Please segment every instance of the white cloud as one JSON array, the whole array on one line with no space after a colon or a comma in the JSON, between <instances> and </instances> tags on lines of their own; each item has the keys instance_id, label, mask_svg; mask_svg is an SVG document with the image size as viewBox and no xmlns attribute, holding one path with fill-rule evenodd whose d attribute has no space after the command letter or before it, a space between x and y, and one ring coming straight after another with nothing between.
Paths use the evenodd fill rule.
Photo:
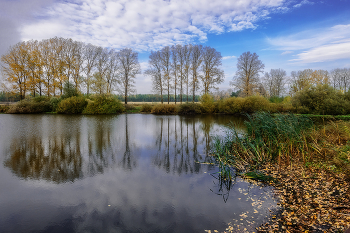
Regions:
<instances>
[{"instance_id":1,"label":"white cloud","mask_svg":"<svg viewBox=\"0 0 350 233\"><path fill-rule=\"evenodd\" d=\"M314 3L307 0L304 0L299 3L293 6L294 8L298 8L302 6L303 5L310 4L308 5L313 5Z\"/></svg>"},{"instance_id":2,"label":"white cloud","mask_svg":"<svg viewBox=\"0 0 350 233\"><path fill-rule=\"evenodd\" d=\"M304 63L308 63L321 62L336 60L341 59L345 59L350 58L350 39L348 40L337 43L326 45L311 49L311 50L298 54L298 59L294 59L290 61L300 61Z\"/></svg>"},{"instance_id":3,"label":"white cloud","mask_svg":"<svg viewBox=\"0 0 350 233\"><path fill-rule=\"evenodd\" d=\"M268 41L273 47L273 49L285 51L282 54L292 53L293 52L297 53L296 58L290 61L296 61L304 63L322 62L327 61L349 58L350 60L350 24L346 25L337 25L332 27L326 28L319 28L311 30L304 31L291 35L281 37L273 38L269 38Z\"/></svg>"},{"instance_id":4,"label":"white cloud","mask_svg":"<svg viewBox=\"0 0 350 233\"><path fill-rule=\"evenodd\" d=\"M293 51L284 51L286 52L282 52L281 55L284 55L293 53Z\"/></svg>"},{"instance_id":5,"label":"white cloud","mask_svg":"<svg viewBox=\"0 0 350 233\"><path fill-rule=\"evenodd\" d=\"M270 13L285 9L285 0L248 0L244 1L208 0L171 0L167 1L159 0L72 0L69 2L65 1L57 2L50 7L46 7L37 13L39 17L36 22L24 25L20 31L23 40L42 39L55 36L66 37L106 47L120 48L125 47L132 47L138 51L155 50L167 45L180 44L199 41L203 42L207 40L207 33L214 33L218 34L231 31L239 31L247 29L255 29L259 20L267 18Z\"/></svg>"},{"instance_id":6,"label":"white cloud","mask_svg":"<svg viewBox=\"0 0 350 233\"><path fill-rule=\"evenodd\" d=\"M236 58L236 56L224 56L222 59L224 60Z\"/></svg>"}]
</instances>

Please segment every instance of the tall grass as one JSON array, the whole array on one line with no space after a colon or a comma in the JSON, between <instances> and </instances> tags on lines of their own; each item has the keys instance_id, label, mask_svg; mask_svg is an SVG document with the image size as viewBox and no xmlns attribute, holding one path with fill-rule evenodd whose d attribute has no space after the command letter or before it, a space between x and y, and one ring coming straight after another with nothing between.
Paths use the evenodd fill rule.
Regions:
<instances>
[{"instance_id":1,"label":"tall grass","mask_svg":"<svg viewBox=\"0 0 350 233\"><path fill-rule=\"evenodd\" d=\"M225 138L216 138L214 145L214 154L217 158L219 163L231 164L239 170L245 171L258 169L260 165L270 162L278 161L279 163L284 162L291 163L294 154L300 154L305 153L307 146L304 139L308 131L312 129L313 123L310 119L304 117L300 117L290 114L273 116L265 112L261 112L248 116L248 121L244 122L247 128L247 133L243 135L239 135L232 124Z\"/></svg>"}]
</instances>

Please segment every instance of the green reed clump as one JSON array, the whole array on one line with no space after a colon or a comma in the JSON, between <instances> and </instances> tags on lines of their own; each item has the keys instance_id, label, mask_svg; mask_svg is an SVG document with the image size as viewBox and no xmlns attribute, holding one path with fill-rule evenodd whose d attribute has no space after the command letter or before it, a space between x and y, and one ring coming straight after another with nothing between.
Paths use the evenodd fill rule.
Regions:
<instances>
[{"instance_id":1,"label":"green reed clump","mask_svg":"<svg viewBox=\"0 0 350 233\"><path fill-rule=\"evenodd\" d=\"M200 104L196 103L184 103L180 105L178 109L178 114L185 115L190 115L201 114L202 112Z\"/></svg>"},{"instance_id":2,"label":"green reed clump","mask_svg":"<svg viewBox=\"0 0 350 233\"><path fill-rule=\"evenodd\" d=\"M50 97L38 96L40 97L25 98L27 99L22 100L11 106L7 112L8 113L38 113L51 112L52 110L52 105L50 102Z\"/></svg>"},{"instance_id":3,"label":"green reed clump","mask_svg":"<svg viewBox=\"0 0 350 233\"><path fill-rule=\"evenodd\" d=\"M159 104L155 105L152 109L151 113L156 114L176 114L177 112L177 106L176 108L175 104Z\"/></svg>"},{"instance_id":4,"label":"green reed clump","mask_svg":"<svg viewBox=\"0 0 350 233\"><path fill-rule=\"evenodd\" d=\"M265 112L259 112L247 117L248 121L244 122L247 128L247 133L239 136L233 124L224 139L216 138L214 145L214 154L220 163L222 163L235 166L238 170L246 171L247 170L255 170L261 165L268 162L281 161L281 160L291 162L294 154L302 154L307 147L305 139L305 134L313 127L313 122L309 119L305 117L298 117L292 114L281 114L274 116Z\"/></svg>"}]
</instances>

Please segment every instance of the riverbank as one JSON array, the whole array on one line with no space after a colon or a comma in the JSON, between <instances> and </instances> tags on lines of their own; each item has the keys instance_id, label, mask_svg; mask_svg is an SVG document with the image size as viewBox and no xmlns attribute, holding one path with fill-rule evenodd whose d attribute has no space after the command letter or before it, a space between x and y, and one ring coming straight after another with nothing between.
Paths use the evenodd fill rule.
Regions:
<instances>
[{"instance_id":1,"label":"riverbank","mask_svg":"<svg viewBox=\"0 0 350 233\"><path fill-rule=\"evenodd\" d=\"M257 229L258 232L343 232L350 227L350 123L342 121L331 121L320 124L314 125L310 119L305 117L292 115L282 115L272 116L266 113L252 115L246 123L247 129L247 135L238 135L233 129L224 139L215 141L214 155L218 162L224 176L229 177L229 166L233 166L243 177L260 180L276 188L276 194L280 203L280 210L272 214L269 222ZM237 232L233 226L229 226L226 232Z\"/></svg>"}]
</instances>

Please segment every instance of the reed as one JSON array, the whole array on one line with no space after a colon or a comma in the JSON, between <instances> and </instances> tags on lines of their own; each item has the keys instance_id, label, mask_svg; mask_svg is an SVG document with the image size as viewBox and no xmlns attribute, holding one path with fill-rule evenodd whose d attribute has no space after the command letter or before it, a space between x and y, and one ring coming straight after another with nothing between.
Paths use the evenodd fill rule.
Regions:
<instances>
[{"instance_id":1,"label":"reed","mask_svg":"<svg viewBox=\"0 0 350 233\"><path fill-rule=\"evenodd\" d=\"M288 167L292 170L294 162L309 167L322 168L335 171L341 171L350 174L350 122L338 121L329 121L323 124L315 125L311 119L303 116L298 116L291 114L279 114L272 115L265 112L260 112L252 115L248 115L248 119L245 123L248 131L244 134L238 134L234 125L231 125L229 130L224 138L216 138L213 147L213 155L215 156L220 168L224 170L224 174L227 175L227 167L232 166L236 168L242 174L253 171L258 171L261 166L270 163L277 163L280 168Z\"/></svg>"},{"instance_id":2,"label":"reed","mask_svg":"<svg viewBox=\"0 0 350 233\"><path fill-rule=\"evenodd\" d=\"M248 121L244 122L247 128L247 133L243 135L239 135L235 129L235 125L231 125L226 137L222 138L216 138L214 146L214 154L220 163L222 162L228 165L233 165L237 170L246 171L255 170L259 168L259 166L268 162L285 161L291 162L294 154L299 154L305 147L305 141L300 139L312 128L313 123L310 119L303 117L298 117L291 114L272 116L271 114L264 112L260 112L252 115L248 115Z\"/></svg>"}]
</instances>

